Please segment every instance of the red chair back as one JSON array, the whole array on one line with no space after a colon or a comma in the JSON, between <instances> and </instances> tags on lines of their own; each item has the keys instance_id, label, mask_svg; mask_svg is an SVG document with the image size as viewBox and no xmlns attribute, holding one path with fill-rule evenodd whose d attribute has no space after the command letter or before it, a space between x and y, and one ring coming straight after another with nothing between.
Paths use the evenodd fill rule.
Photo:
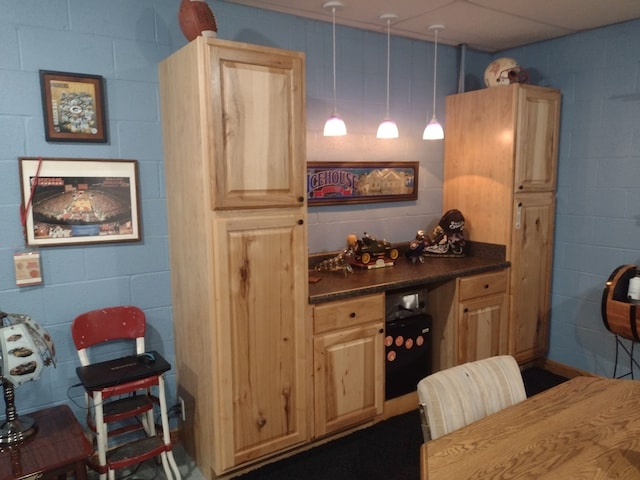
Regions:
<instances>
[{"instance_id":1,"label":"red chair back","mask_svg":"<svg viewBox=\"0 0 640 480\"><path fill-rule=\"evenodd\" d=\"M74 343L78 351L107 341L127 339L133 339L144 337L146 329L146 316L140 308L133 306L115 306L90 311L79 315L72 322L71 331Z\"/></svg>"}]
</instances>

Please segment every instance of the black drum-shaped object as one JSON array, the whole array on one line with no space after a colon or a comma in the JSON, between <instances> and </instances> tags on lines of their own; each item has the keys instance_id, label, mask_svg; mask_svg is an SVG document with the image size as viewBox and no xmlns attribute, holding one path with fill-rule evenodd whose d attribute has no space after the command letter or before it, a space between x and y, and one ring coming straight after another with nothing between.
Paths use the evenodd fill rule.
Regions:
<instances>
[{"instance_id":1,"label":"black drum-shaped object","mask_svg":"<svg viewBox=\"0 0 640 480\"><path fill-rule=\"evenodd\" d=\"M611 274L604 288L601 306L603 323L608 330L615 334L636 342L640 341L640 310L639 305L630 302L627 297L629 282L631 278L635 276L639 268L635 265L622 265L614 270Z\"/></svg>"}]
</instances>

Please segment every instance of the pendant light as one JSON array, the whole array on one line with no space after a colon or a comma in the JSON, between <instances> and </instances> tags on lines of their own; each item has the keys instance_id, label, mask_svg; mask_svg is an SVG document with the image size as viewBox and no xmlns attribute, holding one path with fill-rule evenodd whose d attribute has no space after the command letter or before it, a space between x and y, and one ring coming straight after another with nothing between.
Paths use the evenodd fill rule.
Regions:
<instances>
[{"instance_id":1,"label":"pendant light","mask_svg":"<svg viewBox=\"0 0 640 480\"><path fill-rule=\"evenodd\" d=\"M436 91L437 57L438 33L438 29L442 29L446 28L442 25L437 24L429 27L430 30L435 30L434 57L434 65L433 72L434 70L433 87L433 116L431 120L427 125L423 133L423 140L438 140L444 138L444 132L442 127L436 117Z\"/></svg>"},{"instance_id":2,"label":"pendant light","mask_svg":"<svg viewBox=\"0 0 640 480\"><path fill-rule=\"evenodd\" d=\"M342 2L333 0L324 3L323 7L326 9L331 7L332 13L333 43L333 110L331 115L326 122L324 126L324 136L344 136L347 132L345 123L337 113L336 79L336 44L335 21L335 16L336 8L339 8L343 6Z\"/></svg>"},{"instance_id":3,"label":"pendant light","mask_svg":"<svg viewBox=\"0 0 640 480\"><path fill-rule=\"evenodd\" d=\"M382 122L378 128L376 137L379 139L383 139L398 138L399 134L396 123L390 118L389 107L390 69L390 26L391 20L397 18L397 15L393 14L384 14L380 16L380 20L386 20L387 24L387 66L386 89L386 115Z\"/></svg>"}]
</instances>

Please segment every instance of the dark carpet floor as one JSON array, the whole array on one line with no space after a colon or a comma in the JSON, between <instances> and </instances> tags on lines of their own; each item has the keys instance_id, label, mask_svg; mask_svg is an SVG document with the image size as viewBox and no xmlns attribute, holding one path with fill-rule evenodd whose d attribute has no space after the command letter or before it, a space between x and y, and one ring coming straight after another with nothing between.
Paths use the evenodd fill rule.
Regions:
<instances>
[{"instance_id":1,"label":"dark carpet floor","mask_svg":"<svg viewBox=\"0 0 640 480\"><path fill-rule=\"evenodd\" d=\"M419 476L419 450L423 441L418 410L416 410L379 423L373 426L356 432L294 456L266 466L235 478L239 480L287 480L291 479L312 480L417 480ZM524 370L523 376L528 397L567 380L565 378L537 368Z\"/></svg>"}]
</instances>

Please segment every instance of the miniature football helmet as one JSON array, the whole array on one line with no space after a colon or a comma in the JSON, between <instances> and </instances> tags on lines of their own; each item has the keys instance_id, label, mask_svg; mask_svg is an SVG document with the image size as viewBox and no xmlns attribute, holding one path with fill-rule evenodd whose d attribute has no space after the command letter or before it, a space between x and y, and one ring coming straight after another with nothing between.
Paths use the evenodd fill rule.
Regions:
<instances>
[{"instance_id":1,"label":"miniature football helmet","mask_svg":"<svg viewBox=\"0 0 640 480\"><path fill-rule=\"evenodd\" d=\"M528 80L528 75L526 71L518 65L518 64L513 58L505 57L501 57L491 62L485 69L484 78L485 86L490 87L494 86L507 85L514 83L526 83Z\"/></svg>"},{"instance_id":2,"label":"miniature football helmet","mask_svg":"<svg viewBox=\"0 0 640 480\"><path fill-rule=\"evenodd\" d=\"M463 231L465 223L464 215L458 209L453 209L446 212L441 218L438 224L428 239L428 244L424 249L423 254L429 256L464 256L466 244Z\"/></svg>"}]
</instances>

